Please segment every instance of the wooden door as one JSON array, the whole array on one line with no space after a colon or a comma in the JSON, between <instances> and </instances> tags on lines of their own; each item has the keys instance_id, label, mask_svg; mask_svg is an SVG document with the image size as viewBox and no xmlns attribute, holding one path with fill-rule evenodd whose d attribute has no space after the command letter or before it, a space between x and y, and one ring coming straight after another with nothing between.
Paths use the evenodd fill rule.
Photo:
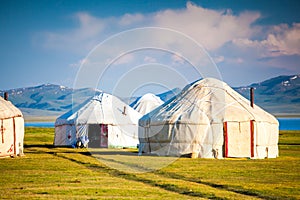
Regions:
<instances>
[{"instance_id":1,"label":"wooden door","mask_svg":"<svg viewBox=\"0 0 300 200\"><path fill-rule=\"evenodd\" d=\"M224 122L224 157L254 157L254 121L252 120L248 122Z\"/></svg>"}]
</instances>

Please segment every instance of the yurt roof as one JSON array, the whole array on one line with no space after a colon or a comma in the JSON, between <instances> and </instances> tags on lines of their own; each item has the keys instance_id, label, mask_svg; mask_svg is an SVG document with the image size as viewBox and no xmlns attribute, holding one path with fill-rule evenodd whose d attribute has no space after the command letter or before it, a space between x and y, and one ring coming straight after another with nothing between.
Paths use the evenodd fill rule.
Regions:
<instances>
[{"instance_id":1,"label":"yurt roof","mask_svg":"<svg viewBox=\"0 0 300 200\"><path fill-rule=\"evenodd\" d=\"M109 124L114 125L119 124L137 124L138 119L141 117L141 114L136 111L128 105L126 104L118 98L112 95L102 92L102 93L74 109L64 114L57 118L55 125L72 124L87 124L85 123L94 124Z\"/></svg>"},{"instance_id":2,"label":"yurt roof","mask_svg":"<svg viewBox=\"0 0 300 200\"><path fill-rule=\"evenodd\" d=\"M251 120L268 122L273 123L278 123L275 117L265 111L256 105L252 108L249 101L225 83L219 80L212 78L206 78L188 85L174 98L142 117L139 122L142 127L149 123L153 124L158 123L158 124L169 123L184 123L195 124L211 122L212 123L219 123L223 121L247 121Z\"/></svg>"},{"instance_id":3,"label":"yurt roof","mask_svg":"<svg viewBox=\"0 0 300 200\"><path fill-rule=\"evenodd\" d=\"M155 108L163 104L164 102L157 96L151 93L148 93L144 95L135 103L137 104L133 105L133 107L135 110L142 114L145 114L151 111Z\"/></svg>"},{"instance_id":4,"label":"yurt roof","mask_svg":"<svg viewBox=\"0 0 300 200\"><path fill-rule=\"evenodd\" d=\"M6 119L14 117L21 117L23 116L21 111L16 107L9 101L4 100L1 96L0 99L0 119Z\"/></svg>"}]
</instances>

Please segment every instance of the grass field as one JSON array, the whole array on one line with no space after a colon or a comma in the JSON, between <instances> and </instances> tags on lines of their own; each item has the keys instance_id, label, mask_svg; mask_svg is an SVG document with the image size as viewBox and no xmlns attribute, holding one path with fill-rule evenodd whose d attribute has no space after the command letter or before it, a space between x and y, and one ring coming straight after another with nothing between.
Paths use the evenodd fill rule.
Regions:
<instances>
[{"instance_id":1,"label":"grass field","mask_svg":"<svg viewBox=\"0 0 300 200\"><path fill-rule=\"evenodd\" d=\"M280 157L275 159L252 160L248 159L199 159L181 158L161 169L144 173L131 173L107 166L91 155L86 149L53 148L54 128L26 128L25 141L25 156L20 158L12 158L0 159L1 177L0 175L1 199L108 199L112 198L119 199L233 199L300 199L300 175L300 131L280 131ZM114 156L123 159L120 165L126 165L127 161L138 157L136 156L128 155L122 151ZM110 157L112 163L114 157ZM146 158L151 161L151 157Z\"/></svg>"}]
</instances>

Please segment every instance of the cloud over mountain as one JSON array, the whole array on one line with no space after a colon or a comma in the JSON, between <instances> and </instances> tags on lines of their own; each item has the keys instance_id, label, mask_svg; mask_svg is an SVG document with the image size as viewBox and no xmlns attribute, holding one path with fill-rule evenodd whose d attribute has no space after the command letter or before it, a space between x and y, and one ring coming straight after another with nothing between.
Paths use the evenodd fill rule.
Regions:
<instances>
[{"instance_id":1,"label":"cloud over mountain","mask_svg":"<svg viewBox=\"0 0 300 200\"><path fill-rule=\"evenodd\" d=\"M229 71L244 68L250 69L250 65L255 70L265 69L271 76L275 75L274 69L287 72L291 74L298 73L298 69L294 67L294 60L300 59L300 23L287 24L267 25L260 24L257 22L265 16L261 13L247 10L235 13L228 9L216 10L205 8L187 1L185 9L168 9L146 14L138 13L128 13L121 16L108 17L104 18L98 17L86 12L75 13L72 18L75 22L74 28L65 30L49 30L42 33L41 42L45 48L73 52L83 57L98 44L113 35L132 28L149 27L159 27L168 28L182 33L194 40L205 48L218 65L226 80L230 77L225 71ZM236 75L242 77L246 71L242 71ZM177 43L170 38L169 45ZM135 58L131 57L132 66L134 66ZM234 82L231 78L232 84L240 84L240 82ZM286 58L291 56L295 58L291 60ZM277 63L281 63L280 67Z\"/></svg>"}]
</instances>

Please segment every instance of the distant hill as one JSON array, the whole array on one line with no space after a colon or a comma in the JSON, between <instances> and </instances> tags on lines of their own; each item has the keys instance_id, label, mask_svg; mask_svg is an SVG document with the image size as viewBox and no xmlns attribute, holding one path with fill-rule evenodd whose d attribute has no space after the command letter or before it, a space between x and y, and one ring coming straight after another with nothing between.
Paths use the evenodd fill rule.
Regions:
<instances>
[{"instance_id":1,"label":"distant hill","mask_svg":"<svg viewBox=\"0 0 300 200\"><path fill-rule=\"evenodd\" d=\"M255 88L255 101L254 103L260 106L270 112L276 115L281 115L300 114L300 75L292 75L288 76L280 76L273 78L269 79L259 83L255 83L248 86L233 88L238 92L248 99L249 99L249 91L251 87Z\"/></svg>"},{"instance_id":2,"label":"distant hill","mask_svg":"<svg viewBox=\"0 0 300 200\"><path fill-rule=\"evenodd\" d=\"M269 79L259 83L254 83L250 85L246 86L232 88L235 90L246 98L250 100L250 88L253 87L254 89L254 103L259 106L271 113L277 116L283 116L300 115L300 75L290 75L286 76L280 76ZM157 95L165 102L172 97L177 94L181 91L178 87L174 89ZM138 101L140 97L137 98L132 104Z\"/></svg>"},{"instance_id":3,"label":"distant hill","mask_svg":"<svg viewBox=\"0 0 300 200\"><path fill-rule=\"evenodd\" d=\"M20 88L3 91L0 91L2 97L4 92L8 92L10 101L19 108L21 109L25 117L48 116L57 116L66 112L74 106L78 105L95 95L101 92L92 88L74 89L63 86L51 84L45 84L33 87ZM280 76L257 83L246 86L233 88L238 92L248 99L249 99L249 91L251 87L255 87L255 104L276 115L300 115L300 75L291 75L289 76ZM157 95L165 102L181 91L178 87L174 89ZM140 97L132 97L123 99L126 103L131 104L137 101Z\"/></svg>"},{"instance_id":4,"label":"distant hill","mask_svg":"<svg viewBox=\"0 0 300 200\"><path fill-rule=\"evenodd\" d=\"M75 106L92 97L100 91L89 88L78 89L74 89L63 86L51 84L44 84L34 87L20 88L3 91L0 91L0 94L2 97L4 92L8 92L10 101L19 108L20 108L25 116L32 116L59 115L71 109L73 102Z\"/></svg>"}]
</instances>

